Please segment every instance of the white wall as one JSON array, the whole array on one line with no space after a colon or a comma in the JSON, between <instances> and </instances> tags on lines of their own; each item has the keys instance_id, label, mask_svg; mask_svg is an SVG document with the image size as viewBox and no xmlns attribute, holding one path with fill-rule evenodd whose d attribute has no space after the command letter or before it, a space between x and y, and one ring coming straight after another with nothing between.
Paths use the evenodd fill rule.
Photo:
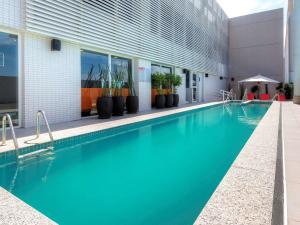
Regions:
<instances>
[{"instance_id":1,"label":"white wall","mask_svg":"<svg viewBox=\"0 0 300 225\"><path fill-rule=\"evenodd\" d=\"M151 62L146 60L136 58L134 61L134 78L137 95L139 96L139 110L140 112L147 111L151 110Z\"/></svg>"},{"instance_id":2,"label":"white wall","mask_svg":"<svg viewBox=\"0 0 300 225\"><path fill-rule=\"evenodd\" d=\"M208 77L204 77L204 89L203 93L204 97L203 96L204 102L208 102L218 100L220 100L218 93L223 89L223 90L227 90L227 79L220 80L220 78L219 76L209 75Z\"/></svg>"},{"instance_id":3,"label":"white wall","mask_svg":"<svg viewBox=\"0 0 300 225\"><path fill-rule=\"evenodd\" d=\"M25 9L24 10L25 1L23 0L0 0L0 26L1 26L9 28L19 29L24 28L25 24L25 13L24 15Z\"/></svg>"},{"instance_id":4,"label":"white wall","mask_svg":"<svg viewBox=\"0 0 300 225\"><path fill-rule=\"evenodd\" d=\"M30 34L25 34L24 39L24 49L23 53L24 67L22 103L23 103L22 112L23 117L22 122L22 126L29 127L34 125L35 114L37 110L45 110L49 121L49 123L55 123L75 120L81 118L81 103L80 82L81 78L80 69L80 50L79 46L73 45L62 41L62 47L61 51L50 51L50 38L47 38Z\"/></svg>"}]
</instances>

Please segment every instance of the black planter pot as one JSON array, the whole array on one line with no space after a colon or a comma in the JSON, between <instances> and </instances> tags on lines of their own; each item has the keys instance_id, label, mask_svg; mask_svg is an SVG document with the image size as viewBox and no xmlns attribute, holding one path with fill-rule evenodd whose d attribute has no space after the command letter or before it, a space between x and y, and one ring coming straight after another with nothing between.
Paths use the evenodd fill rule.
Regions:
<instances>
[{"instance_id":1,"label":"black planter pot","mask_svg":"<svg viewBox=\"0 0 300 225\"><path fill-rule=\"evenodd\" d=\"M81 116L84 117L90 116L91 112L90 109L89 111L81 112Z\"/></svg>"},{"instance_id":2,"label":"black planter pot","mask_svg":"<svg viewBox=\"0 0 300 225\"><path fill-rule=\"evenodd\" d=\"M173 105L174 107L178 107L179 101L179 95L177 94L173 94Z\"/></svg>"},{"instance_id":3,"label":"black planter pot","mask_svg":"<svg viewBox=\"0 0 300 225\"><path fill-rule=\"evenodd\" d=\"M113 102L113 112L112 110L113 116L123 116L124 112L125 104L124 97L122 96L114 96L113 98L112 96Z\"/></svg>"},{"instance_id":4,"label":"black planter pot","mask_svg":"<svg viewBox=\"0 0 300 225\"><path fill-rule=\"evenodd\" d=\"M126 101L126 103L127 113L132 114L137 113L138 111L139 104L139 100L138 96L127 96Z\"/></svg>"},{"instance_id":5,"label":"black planter pot","mask_svg":"<svg viewBox=\"0 0 300 225\"><path fill-rule=\"evenodd\" d=\"M166 95L166 100L165 104L166 108L174 107L173 106L173 94L170 94Z\"/></svg>"},{"instance_id":6,"label":"black planter pot","mask_svg":"<svg viewBox=\"0 0 300 225\"><path fill-rule=\"evenodd\" d=\"M156 108L160 109L165 107L165 105L166 99L164 95L156 95L155 100L156 98Z\"/></svg>"},{"instance_id":7,"label":"black planter pot","mask_svg":"<svg viewBox=\"0 0 300 225\"><path fill-rule=\"evenodd\" d=\"M107 119L111 117L113 106L113 102L112 97L98 97L97 102L97 106L98 118L101 119Z\"/></svg>"}]
</instances>

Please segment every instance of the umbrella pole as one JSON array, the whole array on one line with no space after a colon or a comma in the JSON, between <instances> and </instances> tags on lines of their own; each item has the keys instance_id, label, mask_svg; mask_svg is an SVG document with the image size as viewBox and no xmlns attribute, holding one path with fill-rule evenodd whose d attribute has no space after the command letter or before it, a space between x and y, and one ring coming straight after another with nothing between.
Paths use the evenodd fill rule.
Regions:
<instances>
[{"instance_id":1,"label":"umbrella pole","mask_svg":"<svg viewBox=\"0 0 300 225\"><path fill-rule=\"evenodd\" d=\"M269 91L268 90L268 84L265 84L265 92L267 95Z\"/></svg>"}]
</instances>

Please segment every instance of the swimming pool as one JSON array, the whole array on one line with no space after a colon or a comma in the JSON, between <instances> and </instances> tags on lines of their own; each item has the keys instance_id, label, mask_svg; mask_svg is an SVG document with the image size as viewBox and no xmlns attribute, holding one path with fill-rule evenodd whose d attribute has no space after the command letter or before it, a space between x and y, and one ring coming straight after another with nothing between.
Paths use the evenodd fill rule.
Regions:
<instances>
[{"instance_id":1,"label":"swimming pool","mask_svg":"<svg viewBox=\"0 0 300 225\"><path fill-rule=\"evenodd\" d=\"M0 185L59 224L94 224L113 225L117 224L128 225L185 225L193 223L253 131L258 123L270 106L269 104L252 104L242 107L238 104L231 104L227 106L221 105L188 112L136 124L126 126L62 141L55 143L55 155L45 158L36 159L21 165L11 164L0 167Z\"/></svg>"}]
</instances>

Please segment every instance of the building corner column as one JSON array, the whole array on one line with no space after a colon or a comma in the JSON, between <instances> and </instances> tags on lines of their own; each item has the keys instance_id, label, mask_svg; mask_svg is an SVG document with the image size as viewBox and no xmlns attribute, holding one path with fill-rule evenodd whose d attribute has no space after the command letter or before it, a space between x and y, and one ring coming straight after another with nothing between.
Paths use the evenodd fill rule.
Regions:
<instances>
[{"instance_id":1,"label":"building corner column","mask_svg":"<svg viewBox=\"0 0 300 225\"><path fill-rule=\"evenodd\" d=\"M294 95L293 102L296 104L300 104L300 41L299 43L300 37L300 25L299 27L300 21L300 1L294 1L294 6L291 17L291 30L290 28L291 34L291 39L293 42L292 47L293 45L293 55L292 55L294 63L294 74Z\"/></svg>"}]
</instances>

